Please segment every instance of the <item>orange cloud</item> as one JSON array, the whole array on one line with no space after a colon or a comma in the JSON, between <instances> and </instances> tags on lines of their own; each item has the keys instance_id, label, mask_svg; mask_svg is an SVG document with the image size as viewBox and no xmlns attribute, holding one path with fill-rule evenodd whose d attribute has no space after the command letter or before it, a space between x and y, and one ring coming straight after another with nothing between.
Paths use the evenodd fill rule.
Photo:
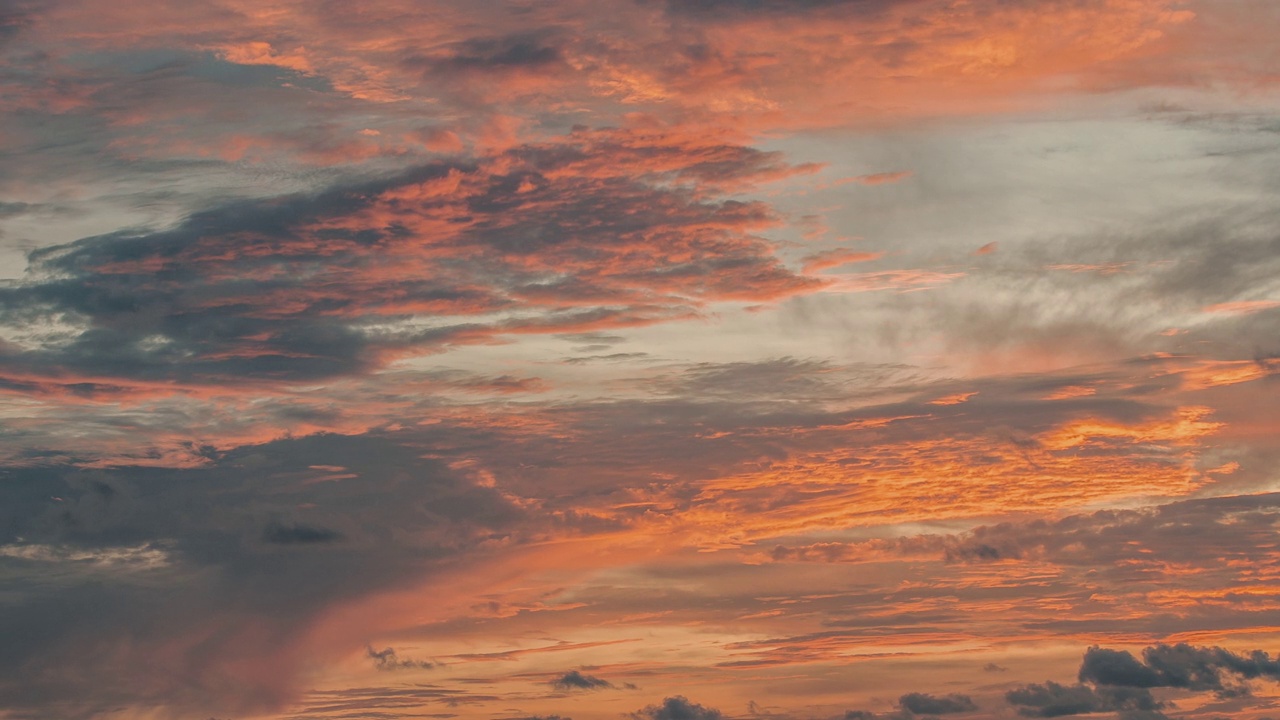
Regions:
<instances>
[{"instance_id":1,"label":"orange cloud","mask_svg":"<svg viewBox=\"0 0 1280 720\"><path fill-rule=\"evenodd\" d=\"M1210 305L1202 308L1202 312L1211 313L1245 315L1280 307L1280 301L1234 301Z\"/></svg>"},{"instance_id":2,"label":"orange cloud","mask_svg":"<svg viewBox=\"0 0 1280 720\"><path fill-rule=\"evenodd\" d=\"M803 273L810 274L851 263L868 262L883 257L884 252L863 252L842 248L838 248L808 256L804 260Z\"/></svg>"},{"instance_id":3,"label":"orange cloud","mask_svg":"<svg viewBox=\"0 0 1280 720\"><path fill-rule=\"evenodd\" d=\"M1268 377L1280 372L1280 368L1275 361L1201 361L1191 368L1181 371L1184 387L1189 390L1199 390L1248 382Z\"/></svg>"},{"instance_id":4,"label":"orange cloud","mask_svg":"<svg viewBox=\"0 0 1280 720\"><path fill-rule=\"evenodd\" d=\"M957 405L968 401L968 400L979 393L975 392L965 392L946 396L930 401L930 404L937 405Z\"/></svg>"}]
</instances>

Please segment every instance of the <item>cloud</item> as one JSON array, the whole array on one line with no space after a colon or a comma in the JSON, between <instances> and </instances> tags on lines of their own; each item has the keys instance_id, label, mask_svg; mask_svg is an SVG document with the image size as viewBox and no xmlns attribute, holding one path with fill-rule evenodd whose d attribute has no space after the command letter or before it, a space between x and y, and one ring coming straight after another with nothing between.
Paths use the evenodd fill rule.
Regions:
<instances>
[{"instance_id":1,"label":"cloud","mask_svg":"<svg viewBox=\"0 0 1280 720\"><path fill-rule=\"evenodd\" d=\"M550 682L554 687L561 690L593 690L613 688L613 684L600 678L574 670L566 673Z\"/></svg>"},{"instance_id":2,"label":"cloud","mask_svg":"<svg viewBox=\"0 0 1280 720\"><path fill-rule=\"evenodd\" d=\"M1230 682L1232 678L1251 679L1264 678L1280 681L1280 661L1259 650L1243 656L1219 647L1200 647L1179 643L1174 645L1159 644L1144 649L1141 663L1129 651L1118 651L1094 646L1086 652L1079 674L1080 680L1092 682L1100 686L1134 687L1139 688L1172 687L1198 691L1212 690L1224 697L1248 692L1247 687Z\"/></svg>"},{"instance_id":3,"label":"cloud","mask_svg":"<svg viewBox=\"0 0 1280 720\"><path fill-rule=\"evenodd\" d=\"M1175 645L1159 644L1144 648L1141 662L1129 652L1093 646L1086 651L1079 672L1080 685L1066 686L1051 682L1026 685L1007 692L1005 696L1009 703L1019 707L1019 714L1030 717L1056 717L1102 712L1117 712L1127 718L1164 718L1160 711L1166 705L1152 697L1151 689L1166 687L1198 692L1213 691L1221 698L1241 697L1249 694L1248 686L1230 681L1263 678L1280 681L1280 663L1261 650L1241 655L1219 647L1198 647L1180 643Z\"/></svg>"},{"instance_id":4,"label":"cloud","mask_svg":"<svg viewBox=\"0 0 1280 720\"><path fill-rule=\"evenodd\" d=\"M661 704L648 706L629 715L634 720L722 720L723 716L719 710L691 702L683 696L666 697Z\"/></svg>"},{"instance_id":5,"label":"cloud","mask_svg":"<svg viewBox=\"0 0 1280 720\"><path fill-rule=\"evenodd\" d=\"M303 544L319 544L336 542L342 540L344 536L340 532L327 528L299 524L287 525L272 521L263 531L263 538L265 542L284 545Z\"/></svg>"},{"instance_id":6,"label":"cloud","mask_svg":"<svg viewBox=\"0 0 1280 720\"><path fill-rule=\"evenodd\" d=\"M856 251L844 248L837 248L810 255L804 259L803 271L808 274L814 273L848 264L872 261L883 257L884 253L880 252L870 252Z\"/></svg>"},{"instance_id":7,"label":"cloud","mask_svg":"<svg viewBox=\"0 0 1280 720\"><path fill-rule=\"evenodd\" d=\"M404 61L411 66L422 64L429 65L428 72L435 73L454 70L501 71L513 69L537 69L564 62L563 52L544 34L536 33L522 33L500 37L471 38L448 47L447 52L435 58L409 58Z\"/></svg>"},{"instance_id":8,"label":"cloud","mask_svg":"<svg viewBox=\"0 0 1280 720\"><path fill-rule=\"evenodd\" d=\"M432 669L438 665L435 663L421 660L407 659L401 659L393 648L389 647L377 652L370 646L366 648L366 655L373 661L376 668L382 671L391 671L411 669Z\"/></svg>"},{"instance_id":9,"label":"cloud","mask_svg":"<svg viewBox=\"0 0 1280 720\"><path fill-rule=\"evenodd\" d=\"M1280 301L1266 301L1256 300L1254 301L1235 301L1215 304L1204 307L1201 312L1210 313L1235 314L1251 314L1280 307Z\"/></svg>"},{"instance_id":10,"label":"cloud","mask_svg":"<svg viewBox=\"0 0 1280 720\"><path fill-rule=\"evenodd\" d=\"M943 696L936 696L919 692L902 695L898 702L902 709L912 713L919 714L938 715L960 713L976 710L977 707L969 696L958 694L950 694Z\"/></svg>"},{"instance_id":11,"label":"cloud","mask_svg":"<svg viewBox=\"0 0 1280 720\"><path fill-rule=\"evenodd\" d=\"M324 193L235 202L196 213L171 230L138 233L125 231L33 252L27 281L0 289L0 323L30 330L58 320L68 329L28 349L9 348L0 360L0 372L64 383L152 379L188 385L307 381L366 373L404 355L436 352L461 344L493 341L504 334L585 332L691 317L708 303L727 300L770 300L819 289L824 282L790 272L755 232L779 222L763 203L716 198L714 187L737 188L796 171L770 152L678 133L582 129L559 139L521 146L475 163L443 163L421 166L381 180L331 188Z\"/></svg>"},{"instance_id":12,"label":"cloud","mask_svg":"<svg viewBox=\"0 0 1280 720\"><path fill-rule=\"evenodd\" d=\"M1146 688L1091 687L1083 685L1064 686L1051 681L1042 684L1031 684L1006 692L1005 699L1011 704L1018 707L1019 714L1028 717L1052 718L1102 712L1155 712L1164 707L1163 703L1157 702Z\"/></svg>"},{"instance_id":13,"label":"cloud","mask_svg":"<svg viewBox=\"0 0 1280 720\"><path fill-rule=\"evenodd\" d=\"M887 713L879 713L863 710L849 710L844 715L844 720L911 720L920 715L934 716L972 712L979 709L969 696L960 694L950 694L939 696L926 693L913 692L902 695L898 701L899 711Z\"/></svg>"},{"instance_id":14,"label":"cloud","mask_svg":"<svg viewBox=\"0 0 1280 720\"><path fill-rule=\"evenodd\" d=\"M0 653L0 702L16 717L88 718L113 707L155 708L181 717L196 712L238 716L282 709L300 698L304 670L320 660L348 655L355 638L325 635L318 620L347 603L431 580L440 560L467 556L490 538L513 533L524 514L494 489L477 486L469 475L423 455L402 437L368 435L311 437L276 441L219 454L203 467L180 469L121 467L91 471L54 463L9 472L0 487L0 588L7 600L0 628L7 641ZM426 667L383 651L369 656L387 668ZM328 472L312 466L349 469L340 480L313 483L308 480Z\"/></svg>"},{"instance_id":15,"label":"cloud","mask_svg":"<svg viewBox=\"0 0 1280 720\"><path fill-rule=\"evenodd\" d=\"M0 3L0 48L20 33L33 19L33 11L38 7L38 3L33 0L5 0Z\"/></svg>"},{"instance_id":16,"label":"cloud","mask_svg":"<svg viewBox=\"0 0 1280 720\"><path fill-rule=\"evenodd\" d=\"M429 667L368 646L391 629L437 638L468 661L522 663L534 652L574 652L561 666L698 684L725 681L716 698L754 671L749 664L811 664L803 672L776 672L760 691L801 696L908 654L1055 638L1205 637L1258 627L1274 614L1276 497L1228 496L1272 481L1271 421L1262 397L1274 318L1275 216L1242 191L1265 194L1271 166L1217 154L1235 143L1269 144L1266 112L1217 114L1229 134L1192 131L1191 114L1109 124L1148 94L1209 95L1212 88L1262 88L1271 72L1265 2L1197 3L1195 20L1175 0L610 0L600 2L278 3L191 6L0 1L1 210L12 248L34 247L30 273L0 287L0 704L26 716L249 716L280 710L314 717L382 717L499 695L502 709L529 699L499 688L484 697L443 686L358 688L372 670ZM1079 689L1024 710L1085 706L1157 713L1150 687L1239 693L1244 679L1273 677L1270 659L1211 648L1087 653ZM1213 168L1211 189L1172 169L1178 188L1126 178L1084 124L1025 111L1060 105L1077 117L1107 105L1101 133L1132 126L1158 146L1141 167ZM805 194L797 178L820 167L790 155L851 143L845 174L917 167L917 182L845 189L849 203ZM711 675L616 657L591 665L584 628L637 628L653 658L698 634L692 665L724 664ZM826 212L880 246L822 252L796 245L797 213ZM967 711L969 696L908 693L894 716ZM720 714L676 697L640 712L649 720L703 719ZM1198 492L1196 500L1159 507L1082 512L1135 499ZM1141 355L1121 366L1030 374L1046 365ZM798 127L876 127L875 149L844 132L807 136ZM997 128L944 117L1014 111L1018 120ZM840 275L822 271L881 257L891 270ZM1188 331L1175 339L1152 339L1149 327L1177 316ZM341 691L302 692L313 679L352 673ZM543 335L583 343L563 365ZM379 612L391 593L412 595L413 612ZM1128 213L1186 203L1156 223ZM546 664L501 682L546 682ZM1214 48L1191 42L1207 33L1239 33ZM865 186L902 180L902 172L852 178ZM736 303L779 303L743 321ZM606 681L574 671L563 690ZM1006 152L1029 126L1034 147ZM993 237L968 220L989 215ZM609 692L568 699L608 703Z\"/></svg>"},{"instance_id":17,"label":"cloud","mask_svg":"<svg viewBox=\"0 0 1280 720\"><path fill-rule=\"evenodd\" d=\"M885 555L934 557L949 563L966 564L1016 560L1045 561L1064 567L1136 566L1144 559L1156 562L1178 558L1207 568L1224 556L1236 557L1236 553L1255 545L1280 522L1280 494L1268 493L1254 495L1188 500L1137 510L1110 510L1067 516L1057 520L1040 520L982 525L961 533L942 535L918 535L859 543L826 542L805 546L775 546L772 559L838 562L881 557ZM1150 677L1150 668L1140 667L1128 652L1101 651L1090 659L1102 673L1108 664ZM1213 528L1214 537L1205 537L1205 528Z\"/></svg>"}]
</instances>

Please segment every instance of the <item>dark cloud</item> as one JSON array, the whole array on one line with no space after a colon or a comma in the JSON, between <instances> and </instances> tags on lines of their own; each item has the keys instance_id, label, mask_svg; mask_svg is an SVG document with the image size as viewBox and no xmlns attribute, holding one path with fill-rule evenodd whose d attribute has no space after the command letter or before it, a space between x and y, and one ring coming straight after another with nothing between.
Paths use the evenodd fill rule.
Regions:
<instances>
[{"instance_id":1,"label":"dark cloud","mask_svg":"<svg viewBox=\"0 0 1280 720\"><path fill-rule=\"evenodd\" d=\"M943 696L936 696L919 692L902 695L899 700L899 706L904 710L917 714L940 715L967 712L978 709L969 696L958 694L950 694Z\"/></svg>"},{"instance_id":2,"label":"dark cloud","mask_svg":"<svg viewBox=\"0 0 1280 720\"><path fill-rule=\"evenodd\" d=\"M899 711L884 713L879 713L863 710L849 710L844 715L844 720L911 720L919 715L935 716L971 712L977 710L977 706L968 695L950 694L943 696L938 696L926 693L914 692L902 695L898 701Z\"/></svg>"},{"instance_id":3,"label":"dark cloud","mask_svg":"<svg viewBox=\"0 0 1280 720\"><path fill-rule=\"evenodd\" d=\"M428 661L400 658L395 650L389 647L379 651L374 650L371 645L365 649L367 656L371 659L378 670L389 671L419 669L430 669L436 667L436 663Z\"/></svg>"},{"instance_id":4,"label":"dark cloud","mask_svg":"<svg viewBox=\"0 0 1280 720\"><path fill-rule=\"evenodd\" d=\"M1162 678L1156 671L1140 662L1128 651L1120 651L1094 646L1086 651L1079 673L1079 679L1084 682L1092 682L1102 685L1125 686L1147 688L1163 686Z\"/></svg>"},{"instance_id":5,"label":"dark cloud","mask_svg":"<svg viewBox=\"0 0 1280 720\"><path fill-rule=\"evenodd\" d=\"M648 706L630 715L633 720L722 720L723 716L719 710L691 702L683 696L666 697L661 704Z\"/></svg>"},{"instance_id":6,"label":"dark cloud","mask_svg":"<svg viewBox=\"0 0 1280 720\"><path fill-rule=\"evenodd\" d=\"M1198 647L1180 643L1175 645L1157 644L1144 649L1141 662L1129 652L1093 646L1086 650L1079 673L1081 684L1066 686L1051 682L1022 686L1006 693L1006 700L1019 708L1019 714L1030 717L1054 717L1103 712L1118 712L1125 718L1164 718L1161 710L1165 705L1152 696L1151 689L1166 687L1199 692L1212 691L1223 698L1248 696L1249 690L1242 680L1262 678L1280 681L1280 663L1261 650L1242 655L1217 647Z\"/></svg>"},{"instance_id":7,"label":"dark cloud","mask_svg":"<svg viewBox=\"0 0 1280 720\"><path fill-rule=\"evenodd\" d=\"M556 688L562 690L593 690L613 688L613 684L603 679L590 675L584 674L574 669L555 679L550 683Z\"/></svg>"},{"instance_id":8,"label":"dark cloud","mask_svg":"<svg viewBox=\"0 0 1280 720\"><path fill-rule=\"evenodd\" d=\"M487 540L514 532L523 514L493 489L480 487L439 460L423 459L421 448L393 436L314 436L250 446L219 454L204 467L185 469L122 467L94 471L56 464L4 470L0 495L0 592L5 598L5 612L0 615L0 703L16 718L87 718L114 706L151 707L182 716L193 711L242 715L280 708L297 699L300 661L295 647L314 620L336 604L430 578L437 563L471 552ZM316 466L347 468L341 480L311 482L333 474ZM384 665L425 667L391 655L382 656ZM338 655L353 649L333 647Z\"/></svg>"},{"instance_id":9,"label":"dark cloud","mask_svg":"<svg viewBox=\"0 0 1280 720\"><path fill-rule=\"evenodd\" d=\"M1197 691L1213 690L1223 697L1247 693L1247 688L1231 681L1238 679L1253 679L1262 678L1280 680L1280 661L1259 650L1243 656L1219 647L1198 647L1179 642L1174 645L1159 644L1144 649L1142 662L1128 652L1096 647L1089 648L1084 657L1079 675L1081 681L1093 682L1100 686L1113 686L1142 688L1171 687Z\"/></svg>"},{"instance_id":10,"label":"dark cloud","mask_svg":"<svg viewBox=\"0 0 1280 720\"><path fill-rule=\"evenodd\" d=\"M821 283L790 272L752 230L775 222L772 210L760 203L705 198L706 185L747 182L789 171L774 153L696 140L583 129L555 142L521 146L487 162L426 165L383 180L336 187L319 194L236 202L193 214L173 229L143 233L124 231L33 252L27 281L0 289L0 321L27 328L58 320L72 326L36 350L7 349L0 362L11 388L20 390L34 377L46 378L45 392L70 392L91 376L224 384L240 381L305 381L366 372L397 353L439 351L453 344L486 341L498 334L567 331L651 323L696 314L700 305L716 299L766 299L814 289ZM702 192L669 183L671 179L703 182Z\"/></svg>"},{"instance_id":11,"label":"dark cloud","mask_svg":"<svg viewBox=\"0 0 1280 720\"><path fill-rule=\"evenodd\" d=\"M29 203L19 202L0 202L0 218L10 217L20 215L30 211L38 207ZM0 15L0 24L4 18ZM0 37L4 34L0 31Z\"/></svg>"},{"instance_id":12,"label":"dark cloud","mask_svg":"<svg viewBox=\"0 0 1280 720\"><path fill-rule=\"evenodd\" d=\"M0 48L20 33L20 31L32 22L34 13L41 4L35 0L0 0Z\"/></svg>"},{"instance_id":13,"label":"dark cloud","mask_svg":"<svg viewBox=\"0 0 1280 720\"><path fill-rule=\"evenodd\" d=\"M265 542L284 545L301 544L319 544L336 542L344 538L342 533L328 528L312 526L301 524L285 524L273 522L264 529L263 538Z\"/></svg>"},{"instance_id":14,"label":"dark cloud","mask_svg":"<svg viewBox=\"0 0 1280 720\"><path fill-rule=\"evenodd\" d=\"M1007 692L1005 698L1009 703L1018 707L1019 714L1028 717L1050 718L1104 712L1157 712L1163 705L1152 697L1149 690L1142 688L1091 687L1084 685L1065 686L1051 681L1042 684L1031 684Z\"/></svg>"},{"instance_id":15,"label":"dark cloud","mask_svg":"<svg viewBox=\"0 0 1280 720\"><path fill-rule=\"evenodd\" d=\"M564 62L563 53L548 33L526 33L489 38L474 38L449 46L447 52L428 58L412 58L405 61L409 65L427 65L430 72L445 72L463 70L492 71L502 71L514 69L539 69Z\"/></svg>"}]
</instances>

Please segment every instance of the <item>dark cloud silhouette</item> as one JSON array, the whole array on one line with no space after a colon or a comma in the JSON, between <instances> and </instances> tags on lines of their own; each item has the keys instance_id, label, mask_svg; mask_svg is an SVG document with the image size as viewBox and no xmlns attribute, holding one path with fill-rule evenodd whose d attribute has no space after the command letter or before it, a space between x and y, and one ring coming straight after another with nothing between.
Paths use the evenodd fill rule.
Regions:
<instances>
[{"instance_id":1,"label":"dark cloud silhouette","mask_svg":"<svg viewBox=\"0 0 1280 720\"><path fill-rule=\"evenodd\" d=\"M1159 644L1144 648L1141 661L1129 652L1093 646L1086 650L1079 673L1080 684L1065 686L1051 681L1041 684L1030 684L1006 692L1006 700L1019 708L1019 714L1030 717L1054 717L1116 711L1126 718L1164 718L1161 710L1166 705L1153 697L1150 689L1166 687L1202 692L1211 691L1224 698L1246 696L1250 691L1239 680L1263 678L1280 681L1280 663L1261 650L1242 655L1217 647L1198 647L1180 643L1175 645Z\"/></svg>"},{"instance_id":2,"label":"dark cloud silhouette","mask_svg":"<svg viewBox=\"0 0 1280 720\"><path fill-rule=\"evenodd\" d=\"M388 671L419 669L430 669L436 667L436 663L428 661L400 658L395 650L389 647L379 651L370 646L366 648L366 655L374 662L374 666L379 670Z\"/></svg>"},{"instance_id":3,"label":"dark cloud silhouette","mask_svg":"<svg viewBox=\"0 0 1280 720\"><path fill-rule=\"evenodd\" d=\"M634 720L722 720L723 716L719 710L706 707L690 701L683 696L678 695L665 698L661 704L648 706L629 715Z\"/></svg>"},{"instance_id":4,"label":"dark cloud silhouette","mask_svg":"<svg viewBox=\"0 0 1280 720\"><path fill-rule=\"evenodd\" d=\"M1164 685L1159 673L1138 661L1130 652L1113 650L1094 646L1086 651L1079 673L1079 679L1083 682L1092 682L1101 685L1127 686L1145 688L1158 687Z\"/></svg>"},{"instance_id":5,"label":"dark cloud silhouette","mask_svg":"<svg viewBox=\"0 0 1280 720\"><path fill-rule=\"evenodd\" d=\"M559 690L572 690L576 689L591 690L614 688L613 684L600 678L573 670L553 680L551 684Z\"/></svg>"},{"instance_id":6,"label":"dark cloud silhouette","mask_svg":"<svg viewBox=\"0 0 1280 720\"><path fill-rule=\"evenodd\" d=\"M1090 647L1084 657L1079 675L1081 681L1093 682L1099 685L1142 688L1171 687L1199 691L1211 690L1225 697L1248 692L1246 688L1232 682L1235 678L1246 679L1265 678L1280 681L1280 660L1272 659L1268 653L1258 650L1244 656L1219 647L1198 647L1179 642L1174 645L1159 644L1144 649L1141 663L1129 651L1118 651L1097 647Z\"/></svg>"},{"instance_id":7,"label":"dark cloud silhouette","mask_svg":"<svg viewBox=\"0 0 1280 720\"><path fill-rule=\"evenodd\" d=\"M960 694L949 694L941 696L926 693L915 692L902 695L897 702L899 710L886 713L879 713L863 710L849 710L844 715L844 720L911 720L920 715L936 716L970 712L977 710L977 706L969 696Z\"/></svg>"},{"instance_id":8,"label":"dark cloud silhouette","mask_svg":"<svg viewBox=\"0 0 1280 720\"><path fill-rule=\"evenodd\" d=\"M1043 684L1031 684L1006 692L1005 699L1011 704L1018 707L1019 714L1028 717L1050 718L1104 712L1135 712L1154 713L1164 706L1152 697L1150 691L1144 688L1091 687L1084 685L1066 686L1050 681Z\"/></svg>"},{"instance_id":9,"label":"dark cloud silhouette","mask_svg":"<svg viewBox=\"0 0 1280 720\"><path fill-rule=\"evenodd\" d=\"M904 710L917 714L940 715L976 711L977 707L969 696L958 694L950 694L943 696L936 696L919 692L902 695L899 701L899 706Z\"/></svg>"}]
</instances>

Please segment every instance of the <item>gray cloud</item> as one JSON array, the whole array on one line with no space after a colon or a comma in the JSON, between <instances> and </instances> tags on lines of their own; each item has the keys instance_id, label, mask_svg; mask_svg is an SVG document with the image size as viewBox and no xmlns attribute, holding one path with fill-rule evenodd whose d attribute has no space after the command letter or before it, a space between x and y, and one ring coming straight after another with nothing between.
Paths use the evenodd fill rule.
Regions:
<instances>
[{"instance_id":1,"label":"gray cloud","mask_svg":"<svg viewBox=\"0 0 1280 720\"><path fill-rule=\"evenodd\" d=\"M561 332L579 327L642 324L689 316L707 299L779 296L816 288L816 282L790 272L751 229L773 222L773 212L761 203L706 200L665 180L686 179L712 185L787 171L775 153L717 144L693 154L610 131L581 131L558 143L521 146L503 156L504 169L463 163L427 164L381 180L338 186L318 194L233 202L193 214L173 229L154 232L123 231L32 252L27 281L0 289L0 322L30 331L57 320L73 327L32 349L7 348L0 361L16 391L33 376L47 377L46 391L85 386L76 376L167 379L190 384L314 380L371 371L390 351L430 352L508 332ZM443 222L433 246L444 255L412 270L395 259L420 240L407 224ZM393 196L459 177L466 187L449 195L431 194L409 203ZM578 176L548 179L558 169L581 169ZM620 166L595 167L611 156Z\"/></svg>"},{"instance_id":2,"label":"gray cloud","mask_svg":"<svg viewBox=\"0 0 1280 720\"><path fill-rule=\"evenodd\" d=\"M961 694L934 695L929 693L913 692L902 695L898 701L899 711L887 713L879 713L863 710L849 710L843 715L844 720L912 720L919 715L937 716L972 712L979 709L969 696Z\"/></svg>"},{"instance_id":3,"label":"gray cloud","mask_svg":"<svg viewBox=\"0 0 1280 720\"><path fill-rule=\"evenodd\" d=\"M389 647L379 651L370 646L366 650L366 655L371 659L378 670L387 671L423 669L432 669L438 664L428 661L400 658L395 650Z\"/></svg>"},{"instance_id":4,"label":"gray cloud","mask_svg":"<svg viewBox=\"0 0 1280 720\"><path fill-rule=\"evenodd\" d=\"M1109 510L1070 516L1057 520L1038 520L979 526L966 532L948 535L919 535L863 544L834 542L802 547L778 546L771 553L776 560L803 559L834 561L855 559L867 551L888 551L906 555L931 554L952 563L980 563L1000 560L1041 559L1067 566L1106 567L1143 559L1179 558L1209 563L1225 556L1254 557L1255 544L1271 534L1280 520L1280 493L1259 494L1188 500L1137 510ZM1100 656L1099 664L1108 660Z\"/></svg>"},{"instance_id":5,"label":"gray cloud","mask_svg":"<svg viewBox=\"0 0 1280 720\"><path fill-rule=\"evenodd\" d=\"M15 37L33 20L33 16L42 3L35 0L0 0L0 49Z\"/></svg>"},{"instance_id":6,"label":"gray cloud","mask_svg":"<svg viewBox=\"0 0 1280 720\"><path fill-rule=\"evenodd\" d=\"M603 679L590 675L584 674L577 670L573 670L566 673L550 682L554 687L561 690L593 690L613 688L613 684Z\"/></svg>"},{"instance_id":7,"label":"gray cloud","mask_svg":"<svg viewBox=\"0 0 1280 720\"><path fill-rule=\"evenodd\" d=\"M1156 713L1164 706L1155 700L1146 688L1091 687L1083 685L1064 686L1050 681L1043 684L1031 684L1007 692L1005 696L1007 702L1018 707L1019 714L1028 717L1050 718L1104 712L1133 712Z\"/></svg>"},{"instance_id":8,"label":"gray cloud","mask_svg":"<svg viewBox=\"0 0 1280 720\"><path fill-rule=\"evenodd\" d=\"M666 697L661 704L647 706L639 711L629 714L633 720L720 720L724 717L719 710L691 702L683 696Z\"/></svg>"},{"instance_id":9,"label":"gray cloud","mask_svg":"<svg viewBox=\"0 0 1280 720\"><path fill-rule=\"evenodd\" d=\"M1198 692L1213 691L1221 698L1248 696L1249 688L1240 681L1261 678L1280 680L1280 663L1261 650L1242 655L1217 647L1198 647L1180 643L1175 645L1159 644L1144 648L1141 662L1129 652L1094 646L1086 650L1079 672L1080 684L1065 686L1051 681L1041 684L1030 684L1008 691L1004 698L1019 709L1019 714L1030 717L1055 717L1114 711L1126 719L1163 718L1161 711L1166 705L1152 696L1151 688L1176 688Z\"/></svg>"},{"instance_id":10,"label":"gray cloud","mask_svg":"<svg viewBox=\"0 0 1280 720\"><path fill-rule=\"evenodd\" d=\"M549 32L526 32L498 37L477 37L447 46L442 53L430 56L418 56L407 58L403 61L406 66L422 70L428 79L444 74L463 72L501 72L515 70L543 70L551 66L564 64L563 52Z\"/></svg>"},{"instance_id":11,"label":"gray cloud","mask_svg":"<svg viewBox=\"0 0 1280 720\"><path fill-rule=\"evenodd\" d=\"M960 713L976 710L977 707L969 696L958 694L951 694L940 696L917 692L903 695L899 700L899 705L902 709L912 713L919 714L938 715Z\"/></svg>"},{"instance_id":12,"label":"gray cloud","mask_svg":"<svg viewBox=\"0 0 1280 720\"><path fill-rule=\"evenodd\" d=\"M1160 644L1145 648L1141 662L1129 652L1092 647L1086 652L1079 674L1080 680L1094 683L1100 686L1116 686L1141 688L1170 687L1199 691L1213 690L1221 696L1247 694L1247 687L1231 682L1233 678L1248 679L1266 678L1280 681L1280 661L1259 650L1243 656L1219 647L1198 647L1179 642L1173 645Z\"/></svg>"},{"instance_id":13,"label":"gray cloud","mask_svg":"<svg viewBox=\"0 0 1280 720\"><path fill-rule=\"evenodd\" d=\"M509 536L523 515L493 489L480 487L400 439L388 436L315 436L246 447L218 455L205 467L189 469L125 468L86 470L59 465L7 470L0 486L0 541L9 551L0 555L0 589L6 605L0 624L6 643L0 654L0 701L15 718L87 718L118 706L239 715L283 707L297 699L295 644L315 618L337 603L428 579L439 562L471 552L488 538ZM314 483L316 464L348 468L345 479ZM382 663L404 668L419 662L385 655Z\"/></svg>"},{"instance_id":14,"label":"gray cloud","mask_svg":"<svg viewBox=\"0 0 1280 720\"><path fill-rule=\"evenodd\" d=\"M284 545L332 543L344 539L342 533L328 528L299 524L283 524L273 521L263 530L263 538L265 542Z\"/></svg>"}]
</instances>

